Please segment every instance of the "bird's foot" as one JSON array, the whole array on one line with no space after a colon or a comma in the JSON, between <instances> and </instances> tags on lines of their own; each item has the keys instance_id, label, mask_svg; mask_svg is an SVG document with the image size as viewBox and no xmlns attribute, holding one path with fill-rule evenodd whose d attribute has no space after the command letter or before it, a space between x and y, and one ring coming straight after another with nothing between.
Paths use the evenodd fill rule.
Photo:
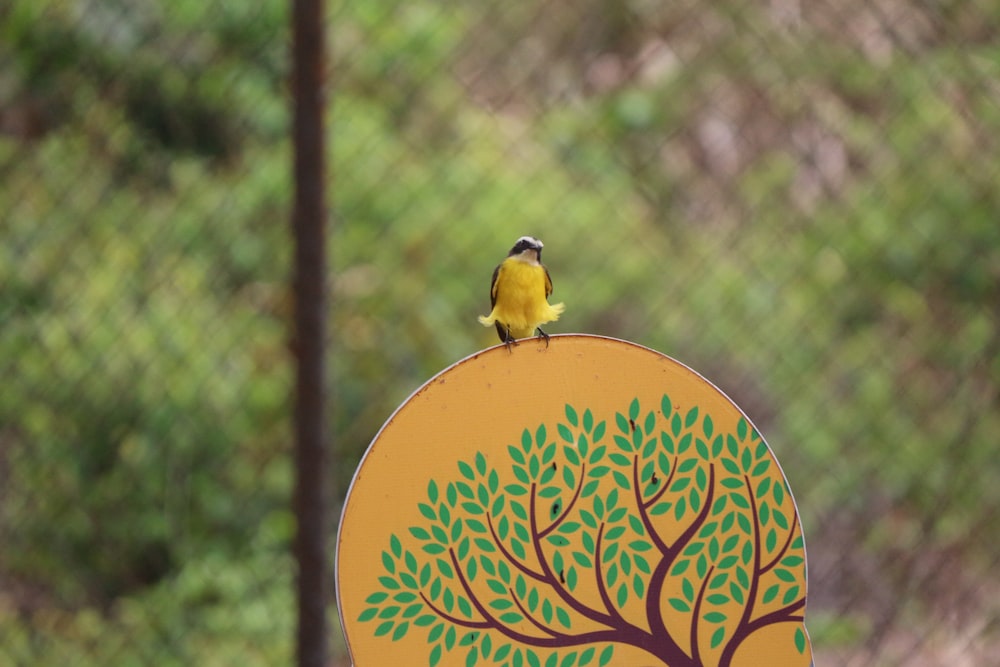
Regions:
<instances>
[{"instance_id":1,"label":"bird's foot","mask_svg":"<svg viewBox=\"0 0 1000 667\"><path fill-rule=\"evenodd\" d=\"M512 353L513 347L517 346L517 341L511 334L509 329L503 342L508 352L508 353Z\"/></svg>"},{"instance_id":2,"label":"bird's foot","mask_svg":"<svg viewBox=\"0 0 1000 667\"><path fill-rule=\"evenodd\" d=\"M546 333L539 327L537 329L538 334L537 338L542 338L545 340L546 348L548 348L549 344L550 335Z\"/></svg>"}]
</instances>

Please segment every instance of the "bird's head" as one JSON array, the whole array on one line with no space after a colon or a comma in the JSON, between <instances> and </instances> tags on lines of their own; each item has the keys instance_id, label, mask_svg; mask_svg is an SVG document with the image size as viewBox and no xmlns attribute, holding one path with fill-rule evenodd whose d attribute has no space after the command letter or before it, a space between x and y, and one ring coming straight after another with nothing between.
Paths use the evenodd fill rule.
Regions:
<instances>
[{"instance_id":1,"label":"bird's head","mask_svg":"<svg viewBox=\"0 0 1000 667\"><path fill-rule=\"evenodd\" d=\"M521 236L515 243L507 255L511 257L520 256L537 261L540 261L541 252L544 244L540 240L530 236Z\"/></svg>"}]
</instances>

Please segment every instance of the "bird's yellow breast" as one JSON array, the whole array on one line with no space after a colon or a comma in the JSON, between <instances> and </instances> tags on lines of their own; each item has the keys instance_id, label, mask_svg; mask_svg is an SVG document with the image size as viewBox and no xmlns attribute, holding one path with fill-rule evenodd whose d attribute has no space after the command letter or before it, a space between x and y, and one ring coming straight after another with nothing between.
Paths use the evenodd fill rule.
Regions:
<instances>
[{"instance_id":1,"label":"bird's yellow breast","mask_svg":"<svg viewBox=\"0 0 1000 667\"><path fill-rule=\"evenodd\" d=\"M508 257L500 266L494 286L495 303L490 318L508 327L513 335L518 338L531 336L537 327L544 323L557 320L563 308L561 303L553 306L547 302L547 293L550 289L545 269L541 264L525 261L515 257Z\"/></svg>"}]
</instances>

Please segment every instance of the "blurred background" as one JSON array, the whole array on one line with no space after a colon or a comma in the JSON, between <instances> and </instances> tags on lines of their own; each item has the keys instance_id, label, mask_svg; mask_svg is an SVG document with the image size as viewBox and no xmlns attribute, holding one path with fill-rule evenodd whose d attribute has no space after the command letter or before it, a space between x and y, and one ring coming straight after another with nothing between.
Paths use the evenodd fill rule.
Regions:
<instances>
[{"instance_id":1,"label":"blurred background","mask_svg":"<svg viewBox=\"0 0 1000 667\"><path fill-rule=\"evenodd\" d=\"M807 618L819 665L984 665L1000 650L1000 8L987 0L525 1L329 0L330 414L335 520L359 457L392 409L435 373L497 340L475 317L488 312L489 274L520 234L539 236L565 313L548 331L607 334L643 344L689 364L733 398L769 440L796 495L807 540L810 585ZM285 0L6 0L0 8L0 665L290 665L295 621L290 534L292 358L288 350L291 272L288 11ZM348 664L340 637L333 639L335 665Z\"/></svg>"}]
</instances>

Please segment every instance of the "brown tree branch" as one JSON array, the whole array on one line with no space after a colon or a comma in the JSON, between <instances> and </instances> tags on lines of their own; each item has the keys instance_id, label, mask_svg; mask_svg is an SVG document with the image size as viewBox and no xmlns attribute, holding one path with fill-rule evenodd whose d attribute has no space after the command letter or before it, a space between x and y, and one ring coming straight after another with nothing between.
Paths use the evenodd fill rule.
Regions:
<instances>
[{"instance_id":1,"label":"brown tree branch","mask_svg":"<svg viewBox=\"0 0 1000 667\"><path fill-rule=\"evenodd\" d=\"M545 576L536 572L521 561L508 550L496 532L492 522L491 514L487 511L487 521L493 540L505 558L509 561L520 571L524 574L540 582L547 583Z\"/></svg>"},{"instance_id":2,"label":"brown tree branch","mask_svg":"<svg viewBox=\"0 0 1000 667\"><path fill-rule=\"evenodd\" d=\"M585 462L581 464L580 473L580 479L578 483L573 497L565 507L563 511L557 519L539 534L539 539L544 539L550 533L558 527L569 514L580 495L585 478L586 464ZM532 495L536 486L532 485Z\"/></svg>"},{"instance_id":3,"label":"brown tree branch","mask_svg":"<svg viewBox=\"0 0 1000 667\"><path fill-rule=\"evenodd\" d=\"M595 549L595 570L596 580L600 597L608 613L622 623L626 622L612 601L605 585L604 581L603 570L600 559L600 555L603 535L605 525L602 521L598 532Z\"/></svg>"},{"instance_id":4,"label":"brown tree branch","mask_svg":"<svg viewBox=\"0 0 1000 667\"><path fill-rule=\"evenodd\" d=\"M714 571L715 565L712 565L708 570L700 588L694 605L692 617L690 636L692 659L697 664L702 664L698 639L698 632L700 611L706 589L709 582Z\"/></svg>"},{"instance_id":5,"label":"brown tree branch","mask_svg":"<svg viewBox=\"0 0 1000 667\"><path fill-rule=\"evenodd\" d=\"M457 626L462 627L481 629L487 629L492 627L490 620L476 621L469 619L462 619L452 615L437 606L425 595L422 590L418 593L426 606L439 617Z\"/></svg>"},{"instance_id":6,"label":"brown tree branch","mask_svg":"<svg viewBox=\"0 0 1000 667\"><path fill-rule=\"evenodd\" d=\"M656 503L659 499L668 489L672 482L676 472L679 457L675 455L671 470L662 488L655 493L648 501L641 503L643 507L647 508Z\"/></svg>"},{"instance_id":7,"label":"brown tree branch","mask_svg":"<svg viewBox=\"0 0 1000 667\"><path fill-rule=\"evenodd\" d=\"M720 657L720 667L729 665L737 647L745 640L749 633L750 621L756 602L756 598L761 572L761 557L760 528L755 495L748 475L744 474L744 482L747 493L753 525L754 555L750 586L748 590L747 601L740 619L732 635L724 648Z\"/></svg>"},{"instance_id":8,"label":"brown tree branch","mask_svg":"<svg viewBox=\"0 0 1000 667\"><path fill-rule=\"evenodd\" d=\"M507 588L511 598L524 617L537 628L543 632L551 636L558 636L559 633L542 624L534 618L522 604L517 597L513 588Z\"/></svg>"},{"instance_id":9,"label":"brown tree branch","mask_svg":"<svg viewBox=\"0 0 1000 667\"><path fill-rule=\"evenodd\" d=\"M762 566L761 574L765 574L775 567L780 560L784 557L793 539L798 521L797 509L795 508L793 502L793 513L792 520L788 535L784 544L775 557L767 564Z\"/></svg>"}]
</instances>

